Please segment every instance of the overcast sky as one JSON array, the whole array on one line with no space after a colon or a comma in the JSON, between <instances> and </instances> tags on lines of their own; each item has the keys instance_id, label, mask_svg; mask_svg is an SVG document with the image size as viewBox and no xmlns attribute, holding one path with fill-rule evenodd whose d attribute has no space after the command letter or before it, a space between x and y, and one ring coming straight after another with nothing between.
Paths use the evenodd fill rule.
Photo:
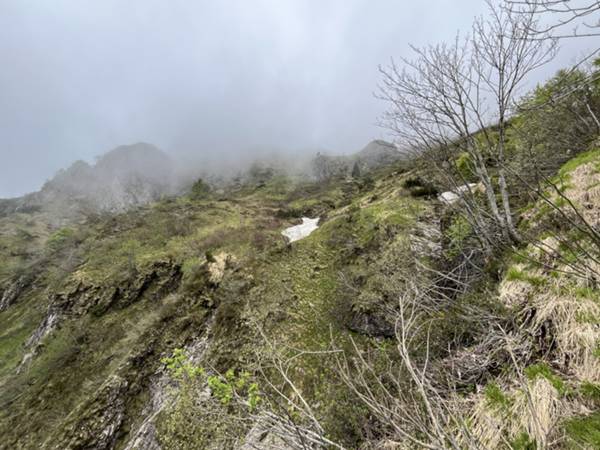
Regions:
<instances>
[{"instance_id":1,"label":"overcast sky","mask_svg":"<svg viewBox=\"0 0 600 450\"><path fill-rule=\"evenodd\" d=\"M394 57L410 55L408 43L419 45L452 39L458 29L469 30L473 17L485 11L484 0L209 0L201 1L155 0L0 0L0 197L14 196L38 189L46 179L78 158L89 161L118 145L147 141L175 155L232 155L258 148L278 148L290 151L321 148L336 152L353 152L375 138L386 138L386 133L375 125L384 105L373 97L379 78L376 67ZM541 79L575 57L586 45L570 42L558 61L537 75Z\"/></svg>"}]
</instances>

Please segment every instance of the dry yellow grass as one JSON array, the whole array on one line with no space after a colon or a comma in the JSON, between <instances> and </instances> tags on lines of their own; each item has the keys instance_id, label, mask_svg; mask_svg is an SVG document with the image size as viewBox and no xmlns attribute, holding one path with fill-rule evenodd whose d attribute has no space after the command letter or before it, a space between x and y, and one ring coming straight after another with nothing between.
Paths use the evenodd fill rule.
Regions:
<instances>
[{"instance_id":1,"label":"dry yellow grass","mask_svg":"<svg viewBox=\"0 0 600 450\"><path fill-rule=\"evenodd\" d=\"M580 212L583 216L591 225L596 226L600 224L600 173L595 166L595 163L589 163L579 166L570 172L570 178L569 187L564 194L578 207Z\"/></svg>"},{"instance_id":2,"label":"dry yellow grass","mask_svg":"<svg viewBox=\"0 0 600 450\"><path fill-rule=\"evenodd\" d=\"M472 403L470 419L472 436L480 443L482 448L491 449L510 448L512 442L525 432L533 440L539 448L547 448L557 432L557 425L569 412L570 406L548 379L539 376L532 380L526 381L520 386L514 386L508 389L505 395L510 399L510 403L505 405L499 405L491 403L488 397L482 393L476 394L469 399Z\"/></svg>"},{"instance_id":3,"label":"dry yellow grass","mask_svg":"<svg viewBox=\"0 0 600 450\"><path fill-rule=\"evenodd\" d=\"M220 283L224 275L226 269L230 263L234 262L235 258L231 255L222 251L221 253L215 255L213 261L208 263L209 281L211 284L216 285Z\"/></svg>"},{"instance_id":4,"label":"dry yellow grass","mask_svg":"<svg viewBox=\"0 0 600 450\"><path fill-rule=\"evenodd\" d=\"M568 384L576 385L583 382L600 383L600 359L594 354L600 340L600 294L588 277L573 274L568 262L561 254L561 243L554 237L547 237L524 250L530 259L539 261L540 265L520 263L513 265L500 285L499 298L521 318L521 328L518 332L522 339L545 340L549 348L548 361L566 377ZM509 448L509 441L526 432L539 449L552 447L554 439L558 437L559 422L570 416L581 414L585 407L578 399L558 391L552 380L540 375L528 380L524 376L518 377L516 369L513 375L496 381L510 401L504 405L493 404L483 392L470 397L470 415L471 429L484 448ZM569 186L563 191L591 226L600 226L600 174L592 162L571 170ZM589 258L584 261L590 273L600 273L600 265ZM563 211L568 214L574 213L564 201ZM591 248L590 244L582 239L578 245ZM553 195L555 202L559 195Z\"/></svg>"}]
</instances>

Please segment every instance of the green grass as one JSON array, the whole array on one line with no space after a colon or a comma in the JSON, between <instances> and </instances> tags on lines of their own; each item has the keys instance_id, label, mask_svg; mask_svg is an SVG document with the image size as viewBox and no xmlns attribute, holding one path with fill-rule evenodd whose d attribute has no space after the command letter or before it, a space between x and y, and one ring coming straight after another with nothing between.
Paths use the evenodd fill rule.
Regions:
<instances>
[{"instance_id":1,"label":"green grass","mask_svg":"<svg viewBox=\"0 0 600 450\"><path fill-rule=\"evenodd\" d=\"M400 178L386 177L369 186L349 185L342 181L323 185L308 185L277 176L260 187L247 186L218 202L211 194L197 199L179 198L62 229L39 232L38 252L51 247L47 264L36 267L40 272L39 289L30 293L30 297L0 315L0 383L1 400L20 395L0 416L0 430L9 445L23 435L27 435L25 446L43 442L54 428L59 444L61 431L73 418L65 419L70 410L82 415L99 404L94 396L108 377L118 374L132 385L126 399L130 423L144 405L140 399L147 393L143 384L160 362L160 354L185 344L204 331L206 316L214 314L216 326L207 354L211 364L253 370L253 358L264 342L257 338L253 324L263 324L268 335L293 348L319 350L327 348L332 337L343 346L350 334L337 312L352 302L340 292L340 272L353 263L366 265L366 261L351 255L354 245L371 258L379 258L381 250L406 236L418 217L427 210L422 200L400 195ZM358 423L345 427L339 415L359 411L332 380L331 363L313 355L302 361L294 376L310 398L321 405L320 411L341 437ZM62 325L49 335L27 373L15 377L13 369L24 354L22 345L43 318L52 294L73 290L78 284L91 290L63 319ZM167 297L155 297L156 289L151 287L142 297L128 303L119 297L112 303L109 297L116 286L123 290L148 274L158 261L182 266L183 287ZM318 229L310 236L287 247L279 233L295 221L278 216L278 211L287 207L322 215L323 221ZM222 286L207 288L202 277L196 278L208 251L214 254L223 251L233 254L237 267L223 279ZM72 249L81 254L81 263L72 272L55 269ZM6 241L17 250L28 240L20 233ZM354 335L361 346L371 340Z\"/></svg>"},{"instance_id":2,"label":"green grass","mask_svg":"<svg viewBox=\"0 0 600 450\"><path fill-rule=\"evenodd\" d=\"M595 383L587 382L583 382L579 388L579 392L586 398L594 401L600 403L600 385Z\"/></svg>"},{"instance_id":3,"label":"green grass","mask_svg":"<svg viewBox=\"0 0 600 450\"><path fill-rule=\"evenodd\" d=\"M505 278L508 281L520 281L525 282L537 287L542 286L548 282L543 277L539 277L528 274L525 270L520 269L514 266L513 266L508 269Z\"/></svg>"},{"instance_id":4,"label":"green grass","mask_svg":"<svg viewBox=\"0 0 600 450\"><path fill-rule=\"evenodd\" d=\"M485 388L484 393L489 405L494 406L492 407L506 408L510 405L511 401L509 397L505 394L497 384L493 383L488 383Z\"/></svg>"},{"instance_id":5,"label":"green grass","mask_svg":"<svg viewBox=\"0 0 600 450\"><path fill-rule=\"evenodd\" d=\"M74 237L75 233L73 229L68 227L64 227L57 230L50 235L46 243L49 248L54 251L58 250L69 242Z\"/></svg>"},{"instance_id":6,"label":"green grass","mask_svg":"<svg viewBox=\"0 0 600 450\"><path fill-rule=\"evenodd\" d=\"M42 319L46 311L46 302L40 304L36 304L37 299L42 293L38 291L30 294L18 303L12 306L0 315L0 388L9 376L14 374L16 368L24 355L26 350L23 345L36 328Z\"/></svg>"},{"instance_id":7,"label":"green grass","mask_svg":"<svg viewBox=\"0 0 600 450\"><path fill-rule=\"evenodd\" d=\"M522 432L512 441L510 446L512 450L536 450L537 446L535 440L525 432Z\"/></svg>"},{"instance_id":8,"label":"green grass","mask_svg":"<svg viewBox=\"0 0 600 450\"><path fill-rule=\"evenodd\" d=\"M573 158L566 163L562 166L559 172L559 177L565 176L581 165L589 163L594 162L598 163L600 159L600 149L594 149L584 152Z\"/></svg>"},{"instance_id":9,"label":"green grass","mask_svg":"<svg viewBox=\"0 0 600 450\"><path fill-rule=\"evenodd\" d=\"M565 429L569 438L573 441L571 447L572 448L581 448L581 446L585 446L584 448L596 449L600 448L600 411L597 411L587 416L574 418L569 420L565 423Z\"/></svg>"}]
</instances>

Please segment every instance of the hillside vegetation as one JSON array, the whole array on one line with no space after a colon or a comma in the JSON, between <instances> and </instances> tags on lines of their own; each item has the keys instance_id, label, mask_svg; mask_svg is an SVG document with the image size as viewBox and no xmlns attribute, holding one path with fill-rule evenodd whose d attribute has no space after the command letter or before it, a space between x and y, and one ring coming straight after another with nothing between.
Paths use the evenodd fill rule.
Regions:
<instances>
[{"instance_id":1,"label":"hillside vegetation","mask_svg":"<svg viewBox=\"0 0 600 450\"><path fill-rule=\"evenodd\" d=\"M383 442L396 433L386 417L398 408L414 407L415 418L422 405L406 403L398 391L412 384L397 348L399 296L415 295L409 304L420 316L411 333L411 357L421 360L426 340L433 376L452 374L453 394L444 401L444 414L457 414L485 440L486 448L501 448L503 441L536 443L554 436L592 448L597 441L598 361L598 290L589 277L578 279L558 257L540 268L536 245L497 255L473 272L460 258L473 245L468 225L461 225L460 210L440 204L418 183L423 171L399 162L358 179L333 180L325 184L304 183L274 176L267 183L198 199L183 197L49 232L34 214L3 217L4 239L23 252L9 251L4 266L0 383L2 394L2 432L5 448L192 448L230 448L258 438L264 407L311 430L305 411L289 406L301 401L293 395L288 404L277 393L301 392L328 440L355 449L371 440ZM568 163L559 174L568 184L563 193L583 205L591 218L600 207L594 193L600 166L600 152L593 150ZM550 236L550 217L558 215L538 201L524 211L521 228ZM303 215L321 217L320 227L309 237L288 246L279 233ZM436 273L457 263L470 287L459 293ZM418 303L417 284L439 291L435 304ZM556 230L565 240L577 237L577 230ZM273 448L284 448L276 432L271 439ZM255 407L248 406L251 385ZM24 229L32 236L23 240Z\"/></svg>"},{"instance_id":2,"label":"hillside vegetation","mask_svg":"<svg viewBox=\"0 0 600 450\"><path fill-rule=\"evenodd\" d=\"M462 95L490 95L466 75L515 65L493 64L496 53L481 53L492 39L512 35L515 59L525 44L537 66L551 53L545 40L518 41L523 22L483 22L476 41L421 50L411 66L416 72L387 69L383 91L392 106L387 117L396 136L411 144L414 152L399 154L394 146L377 141L358 154L347 158L315 157L313 178L293 176L269 166L255 166L243 177L216 185L201 179L180 192L153 196L116 208L63 214L27 198L0 203L0 448L13 449L522 449L600 449L600 99L599 64L562 71L524 97L503 97L497 114L460 123L461 112L473 118L489 109ZM303 217L320 218L317 230L292 244L282 237L282 230L300 223ZM106 161L128 159L114 151ZM504 78L488 75L488 86Z\"/></svg>"}]
</instances>

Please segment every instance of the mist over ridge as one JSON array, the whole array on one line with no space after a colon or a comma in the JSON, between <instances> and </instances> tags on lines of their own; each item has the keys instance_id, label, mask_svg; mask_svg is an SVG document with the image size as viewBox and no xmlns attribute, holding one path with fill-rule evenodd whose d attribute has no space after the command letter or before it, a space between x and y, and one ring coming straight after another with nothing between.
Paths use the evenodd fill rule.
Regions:
<instances>
[{"instance_id":1,"label":"mist over ridge","mask_svg":"<svg viewBox=\"0 0 600 450\"><path fill-rule=\"evenodd\" d=\"M4 62L0 78L0 198L13 197L37 190L59 170L80 159L92 164L96 156L125 143L148 142L183 161L211 166L226 166L276 150L292 157L323 151L350 155L375 138L391 139L376 123L384 107L373 95L380 77L376 66L410 53L409 43L419 45L452 38L458 29L468 28L474 16L485 11L485 1L469 0L457 8L454 2L443 0L425 4L387 0L375 3L362 0L282 2L272 0L215 2L110 1L89 3L62 0L53 2L4 1L0 5L0 56ZM564 43L565 52L537 78L543 79L586 49L585 40Z\"/></svg>"}]
</instances>

